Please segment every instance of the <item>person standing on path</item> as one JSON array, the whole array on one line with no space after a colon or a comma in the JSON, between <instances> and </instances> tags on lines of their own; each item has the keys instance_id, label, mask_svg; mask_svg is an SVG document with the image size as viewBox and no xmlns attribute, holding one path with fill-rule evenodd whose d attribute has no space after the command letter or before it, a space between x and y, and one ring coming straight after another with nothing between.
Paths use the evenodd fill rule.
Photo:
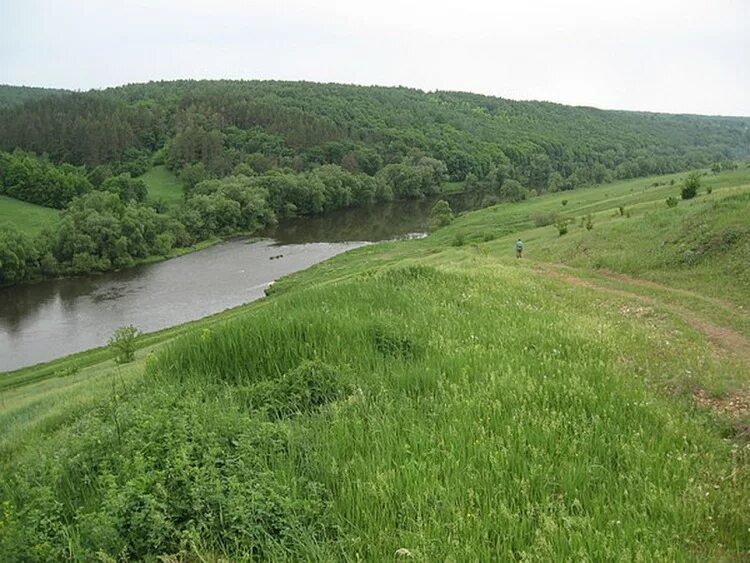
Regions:
<instances>
[{"instance_id":1,"label":"person standing on path","mask_svg":"<svg viewBox=\"0 0 750 563\"><path fill-rule=\"evenodd\" d=\"M517 241L515 246L516 250L516 256L518 259L522 258L523 248L524 250L524 244L520 238Z\"/></svg>"}]
</instances>

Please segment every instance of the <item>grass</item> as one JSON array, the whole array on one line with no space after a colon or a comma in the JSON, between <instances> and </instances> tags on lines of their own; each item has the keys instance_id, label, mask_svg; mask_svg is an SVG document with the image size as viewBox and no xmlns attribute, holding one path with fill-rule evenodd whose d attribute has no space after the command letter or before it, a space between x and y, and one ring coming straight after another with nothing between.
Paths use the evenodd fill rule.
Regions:
<instances>
[{"instance_id":1,"label":"grass","mask_svg":"<svg viewBox=\"0 0 750 563\"><path fill-rule=\"evenodd\" d=\"M0 473L9 477L0 482L0 551L6 559L121 558L383 560L408 552L414 560L740 560L750 554L748 448L737 433L744 421L707 409L693 399L700 388L717 400L747 390L747 358L736 350L718 353L694 319L709 320L747 337L744 281L729 295L721 278L747 239L711 250L705 259L677 265L671 259L683 251L642 252L644 241L676 238L693 244L697 216L712 234L736 227L749 208L746 173L705 179L716 183L712 194L669 210L664 203L670 186L641 187L656 180L642 180L544 197L467 214L425 239L363 247L280 281L269 299L140 339L136 362L117 369L105 349L12 373L0 398ZM594 213L594 230L574 226L561 238L553 225L534 227L532 215L562 208L561 199L570 200L562 213L572 218ZM595 260L612 252L608 269L642 276L662 285L649 286L596 269ZM525 260L513 258L513 243L518 235L527 240Z\"/></svg>"},{"instance_id":2,"label":"grass","mask_svg":"<svg viewBox=\"0 0 750 563\"><path fill-rule=\"evenodd\" d=\"M28 235L35 235L41 232L44 227L51 226L59 220L59 212L56 210L21 201L16 199L0 195L0 225L7 224L11 225Z\"/></svg>"},{"instance_id":3,"label":"grass","mask_svg":"<svg viewBox=\"0 0 750 563\"><path fill-rule=\"evenodd\" d=\"M169 170L164 165L155 166L138 178L145 182L148 187L149 198L163 200L168 206L176 206L181 201L183 194L183 186L179 179Z\"/></svg>"}]
</instances>

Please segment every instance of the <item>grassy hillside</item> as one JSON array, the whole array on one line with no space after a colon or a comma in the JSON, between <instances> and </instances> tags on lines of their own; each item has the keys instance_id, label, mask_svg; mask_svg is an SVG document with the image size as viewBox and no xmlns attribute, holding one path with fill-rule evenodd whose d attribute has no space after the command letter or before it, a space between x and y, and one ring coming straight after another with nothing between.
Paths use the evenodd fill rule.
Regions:
<instances>
[{"instance_id":1,"label":"grassy hillside","mask_svg":"<svg viewBox=\"0 0 750 563\"><path fill-rule=\"evenodd\" d=\"M56 210L21 201L16 199L0 195L0 225L8 224L12 225L21 231L29 235L34 235L39 233L43 227L55 224L59 218L59 212Z\"/></svg>"},{"instance_id":2,"label":"grassy hillside","mask_svg":"<svg viewBox=\"0 0 750 563\"><path fill-rule=\"evenodd\" d=\"M34 87L4 85L0 84L0 109L9 108L20 105L26 102L40 99L44 97L53 96L70 92L66 90Z\"/></svg>"},{"instance_id":3,"label":"grassy hillside","mask_svg":"<svg viewBox=\"0 0 750 563\"><path fill-rule=\"evenodd\" d=\"M182 198L183 194L183 185L175 175L164 166L160 165L152 168L140 177L146 184L148 188L148 194L151 199L157 199L162 201L171 206L178 204Z\"/></svg>"},{"instance_id":4,"label":"grassy hillside","mask_svg":"<svg viewBox=\"0 0 750 563\"><path fill-rule=\"evenodd\" d=\"M5 375L0 408L0 495L2 499L0 549L6 558L58 559L102 556L136 559L159 555L193 559L380 560L407 556L420 561L516 559L537 560L740 560L750 555L750 479L747 443L750 324L746 307L750 289L734 261L747 258L750 170L703 178L713 191L669 209L663 200L679 190L664 177L551 195L468 214L424 240L382 244L359 249L278 282L270 298L193 324L141 338L136 362L118 368L103 350ZM563 237L542 215L555 212L574 221ZM513 244L519 235L527 242L525 259L513 257ZM592 230L578 222L591 212Z\"/></svg>"}]
</instances>

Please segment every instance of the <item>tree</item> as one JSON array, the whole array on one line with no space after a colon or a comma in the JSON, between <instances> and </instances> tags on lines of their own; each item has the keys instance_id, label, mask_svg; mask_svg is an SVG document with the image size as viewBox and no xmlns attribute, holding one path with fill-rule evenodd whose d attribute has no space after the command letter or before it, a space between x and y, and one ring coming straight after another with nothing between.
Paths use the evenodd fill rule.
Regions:
<instances>
[{"instance_id":1,"label":"tree","mask_svg":"<svg viewBox=\"0 0 750 563\"><path fill-rule=\"evenodd\" d=\"M436 230L442 227L449 225L453 220L453 213L448 202L441 199L436 202L431 209L430 220L430 225L432 230Z\"/></svg>"},{"instance_id":2,"label":"tree","mask_svg":"<svg viewBox=\"0 0 750 563\"><path fill-rule=\"evenodd\" d=\"M34 243L30 238L14 228L9 226L0 226L0 285L18 282L29 278L36 273L39 267L39 253Z\"/></svg>"},{"instance_id":3,"label":"tree","mask_svg":"<svg viewBox=\"0 0 750 563\"><path fill-rule=\"evenodd\" d=\"M694 198L697 194L701 184L701 176L699 172L691 172L685 179L683 183L681 190L681 197L685 200Z\"/></svg>"},{"instance_id":4,"label":"tree","mask_svg":"<svg viewBox=\"0 0 750 563\"><path fill-rule=\"evenodd\" d=\"M550 174L547 188L549 192L554 193L563 189L565 181L563 177L559 172L555 171Z\"/></svg>"},{"instance_id":5,"label":"tree","mask_svg":"<svg viewBox=\"0 0 750 563\"><path fill-rule=\"evenodd\" d=\"M134 201L141 202L145 201L148 195L148 190L146 184L141 180L132 178L129 173L124 173L105 179L101 185L101 190L116 193L122 201Z\"/></svg>"},{"instance_id":6,"label":"tree","mask_svg":"<svg viewBox=\"0 0 750 563\"><path fill-rule=\"evenodd\" d=\"M135 341L139 333L138 329L132 325L128 325L116 329L109 341L109 346L115 354L115 362L119 364L126 363L133 361L135 357L135 349L136 351Z\"/></svg>"},{"instance_id":7,"label":"tree","mask_svg":"<svg viewBox=\"0 0 750 563\"><path fill-rule=\"evenodd\" d=\"M521 185L517 180L509 179L504 181L499 190L498 195L502 200L516 202L524 200L528 197L528 190Z\"/></svg>"}]
</instances>

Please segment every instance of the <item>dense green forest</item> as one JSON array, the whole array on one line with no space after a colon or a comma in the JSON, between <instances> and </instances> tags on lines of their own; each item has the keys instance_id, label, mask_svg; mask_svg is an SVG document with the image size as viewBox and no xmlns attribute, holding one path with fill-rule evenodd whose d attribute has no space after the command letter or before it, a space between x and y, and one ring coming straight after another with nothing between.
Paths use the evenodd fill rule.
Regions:
<instances>
[{"instance_id":1,"label":"dense green forest","mask_svg":"<svg viewBox=\"0 0 750 563\"><path fill-rule=\"evenodd\" d=\"M34 100L48 96L69 93L65 90L34 87L4 85L0 84L0 109L7 108L22 104L27 101Z\"/></svg>"},{"instance_id":2,"label":"dense green forest","mask_svg":"<svg viewBox=\"0 0 750 563\"><path fill-rule=\"evenodd\" d=\"M688 116L600 110L541 102L521 102L460 92L424 92L412 89L269 81L179 81L129 85L100 91L48 95L0 110L0 163L0 194L65 211L61 223L34 240L5 228L0 234L0 285L37 277L72 274L119 267L213 237L254 231L282 217L307 214L390 199L422 197L437 192L444 181L463 182L486 203L521 200L541 192L574 189L578 186L713 165L732 168L734 159L750 155L750 118ZM177 209L147 197L146 186L136 177L163 163L180 178L186 190Z\"/></svg>"}]
</instances>

